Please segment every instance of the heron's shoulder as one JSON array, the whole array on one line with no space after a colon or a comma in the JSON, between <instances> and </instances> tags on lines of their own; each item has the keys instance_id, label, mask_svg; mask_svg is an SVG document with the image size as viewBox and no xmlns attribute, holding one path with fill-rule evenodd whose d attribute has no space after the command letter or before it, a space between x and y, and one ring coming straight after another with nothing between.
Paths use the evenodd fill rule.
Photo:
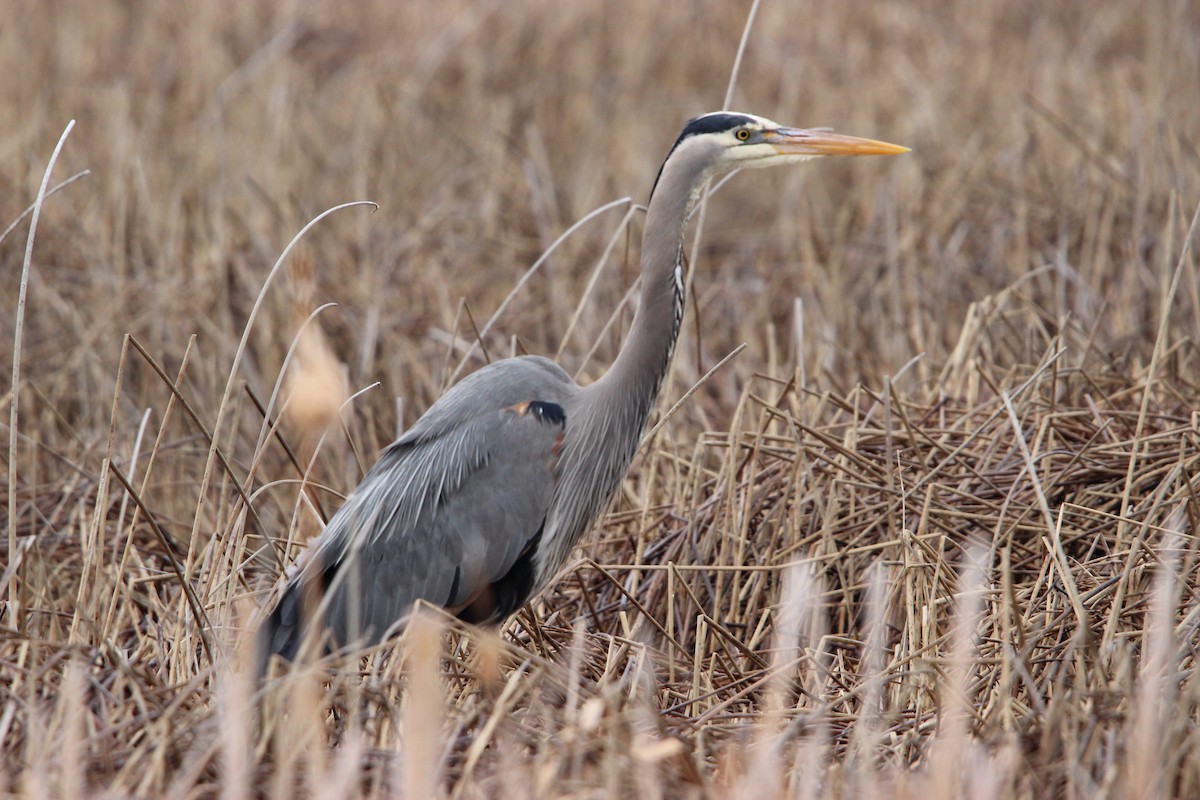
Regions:
<instances>
[{"instance_id":1,"label":"heron's shoulder","mask_svg":"<svg viewBox=\"0 0 1200 800\"><path fill-rule=\"evenodd\" d=\"M435 438L489 413L531 403L554 406L548 410L552 417L563 413L580 389L557 363L543 356L521 356L494 362L467 376L441 396L396 444L408 444Z\"/></svg>"},{"instance_id":2,"label":"heron's shoulder","mask_svg":"<svg viewBox=\"0 0 1200 800\"><path fill-rule=\"evenodd\" d=\"M458 408L469 413L474 413L504 408L517 403L538 400L561 402L567 400L578 391L578 387L558 364L543 356L522 356L494 362L469 375L452 387L430 408L430 412L441 407Z\"/></svg>"},{"instance_id":3,"label":"heron's shoulder","mask_svg":"<svg viewBox=\"0 0 1200 800\"><path fill-rule=\"evenodd\" d=\"M456 387L476 380L513 385L524 390L531 388L570 386L574 388L574 383L564 369L550 358L537 355L524 355L493 362L464 378Z\"/></svg>"}]
</instances>

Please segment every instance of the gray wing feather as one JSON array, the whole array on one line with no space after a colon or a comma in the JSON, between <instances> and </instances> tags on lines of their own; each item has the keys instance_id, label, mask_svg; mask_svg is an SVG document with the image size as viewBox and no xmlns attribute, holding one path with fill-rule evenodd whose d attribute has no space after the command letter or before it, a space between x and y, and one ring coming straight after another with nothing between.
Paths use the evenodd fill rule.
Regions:
<instances>
[{"instance_id":1,"label":"gray wing feather","mask_svg":"<svg viewBox=\"0 0 1200 800\"><path fill-rule=\"evenodd\" d=\"M293 576L280 608L304 581L320 576L327 591L324 618L340 646L356 640L377 641L421 599L440 606L460 606L506 575L540 531L553 495L556 460L564 425L524 411L520 405L537 399L567 407L577 388L560 368L544 358L526 357L494 363L455 385L401 438L386 450L316 541L302 568ZM269 650L291 656L302 628L295 619L268 625ZM292 596L293 617L298 602Z\"/></svg>"}]
</instances>

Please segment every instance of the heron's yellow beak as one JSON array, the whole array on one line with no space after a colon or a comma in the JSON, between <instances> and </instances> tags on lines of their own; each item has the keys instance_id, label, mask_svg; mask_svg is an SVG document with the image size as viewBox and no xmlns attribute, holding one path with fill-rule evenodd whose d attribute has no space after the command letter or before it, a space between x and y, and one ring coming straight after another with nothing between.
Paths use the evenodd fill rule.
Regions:
<instances>
[{"instance_id":1,"label":"heron's yellow beak","mask_svg":"<svg viewBox=\"0 0 1200 800\"><path fill-rule=\"evenodd\" d=\"M909 148L885 142L839 134L827 131L786 128L762 131L763 139L774 147L780 155L836 156L881 155L891 155L909 152Z\"/></svg>"}]
</instances>

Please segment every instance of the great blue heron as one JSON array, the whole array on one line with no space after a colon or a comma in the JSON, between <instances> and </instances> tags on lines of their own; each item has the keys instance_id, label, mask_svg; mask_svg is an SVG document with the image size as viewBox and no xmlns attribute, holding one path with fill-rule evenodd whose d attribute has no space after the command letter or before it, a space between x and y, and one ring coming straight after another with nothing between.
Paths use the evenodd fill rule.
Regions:
<instances>
[{"instance_id":1,"label":"great blue heron","mask_svg":"<svg viewBox=\"0 0 1200 800\"><path fill-rule=\"evenodd\" d=\"M338 647L378 642L395 629L420 598L473 623L500 623L546 585L564 565L571 551L617 489L633 457L674 348L684 308L682 265L685 226L705 180L736 168L794 163L819 156L900 154L908 148L819 130L792 129L754 115L719 111L688 120L659 171L648 203L641 250L641 298L628 335L609 371L593 383L580 388L559 365L544 357L524 356L493 362L455 384L400 438L389 446L315 541L259 633L260 670L273 652L293 660L304 637L308 615L323 622Z\"/></svg>"}]
</instances>

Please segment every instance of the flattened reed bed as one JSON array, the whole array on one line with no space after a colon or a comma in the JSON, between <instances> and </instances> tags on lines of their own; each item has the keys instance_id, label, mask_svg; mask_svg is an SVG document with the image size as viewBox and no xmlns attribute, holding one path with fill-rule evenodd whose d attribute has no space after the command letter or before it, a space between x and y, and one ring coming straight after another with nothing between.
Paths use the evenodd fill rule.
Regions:
<instances>
[{"instance_id":1,"label":"flattened reed bed","mask_svg":"<svg viewBox=\"0 0 1200 800\"><path fill-rule=\"evenodd\" d=\"M805 758L817 758L821 785L847 792L864 780L932 780L944 770L962 776L968 762L939 763L939 731L945 730L954 630L963 599L959 567L974 557L984 566L975 638L960 698L973 744L1008 759L993 780L1010 796L1045 796L1073 786L1112 787L1112 765L1124 758L1149 638L1154 582L1165 570L1178 576L1171 590L1170 690L1184 705L1158 743L1177 787L1197 785L1194 736L1197 583L1194 486L1200 441L1191 411L1157 391L1141 415L1142 386L1048 369L1048 359L1020 374L1012 400L983 392L972 402L920 388L819 394L763 377L748 381L729 431L705 431L687 453L660 442L644 453L637 476L659 471L657 491L638 507L639 479L575 568L508 626L501 641L460 627L421 629L366 661L342 660L338 672L298 672L273 690L306 733L280 731L281 718L266 722L251 760L267 785L285 764L299 781L332 781L333 765L300 754L339 741L328 760L361 746L361 760L342 777L369 794L399 787L415 768L433 770L434 783L459 796L484 796L536 773L557 793L609 785L625 792L652 786L667 796L736 793L768 774L749 766L765 736L776 754L773 779L786 786ZM81 700L89 782L164 788L185 774L215 789L231 780L218 755L227 734L222 694L240 692L224 655L214 670L195 648L190 679L167 678L180 656L169 632L189 624L160 542L141 523L106 541L104 554L81 552L78 537L37 537L38 564L55 565L50 576L25 567L31 614L26 632L6 632L0 650L9 683L4 724L8 754L33 759L40 729L63 737L68 703ZM88 569L101 595L118 590L132 602L116 610L100 645L66 644L70 602ZM230 573L216 536L199 549L193 579L199 587L260 580L269 570L251 560ZM209 612L227 654L241 625L210 602ZM81 531L94 511L77 487L68 526ZM414 765L406 748L415 730L428 739L429 764ZM427 683L420 725L408 729L414 680ZM422 679L413 647L439 653ZM806 614L791 646L780 618ZM84 677L81 686L66 692L61 682L74 668ZM869 600L873 574L885 589ZM252 714L240 723L253 743ZM787 588L798 580L810 587L804 595ZM125 528L111 503L114 532ZM97 624L76 613L74 624Z\"/></svg>"}]
</instances>

